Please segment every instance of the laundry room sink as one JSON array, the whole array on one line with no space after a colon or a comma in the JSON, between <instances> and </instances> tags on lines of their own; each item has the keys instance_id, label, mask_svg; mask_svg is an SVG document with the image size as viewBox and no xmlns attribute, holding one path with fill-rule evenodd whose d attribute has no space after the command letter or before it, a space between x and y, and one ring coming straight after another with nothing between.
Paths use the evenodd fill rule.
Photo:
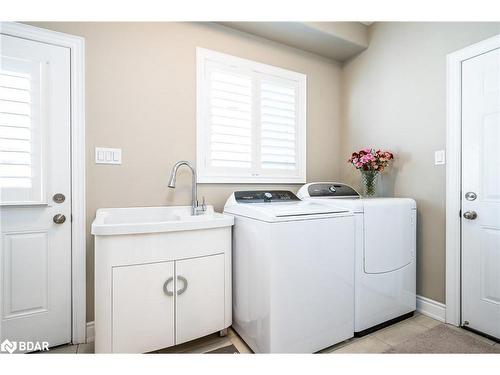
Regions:
<instances>
[{"instance_id":1,"label":"laundry room sink","mask_svg":"<svg viewBox=\"0 0 500 375\"><path fill-rule=\"evenodd\" d=\"M228 226L233 224L233 217L215 212L212 206L207 206L206 211L197 215L191 215L191 206L166 206L164 207L145 207L123 208L97 209L96 217L92 225L92 234L97 235L110 235L166 232L206 229Z\"/></svg>"},{"instance_id":2,"label":"laundry room sink","mask_svg":"<svg viewBox=\"0 0 500 375\"><path fill-rule=\"evenodd\" d=\"M172 206L166 207L121 208L99 209L92 225L95 253L94 263L95 275L95 353L145 353L180 344L217 332L224 332L232 324L231 283L232 226L235 219L231 216L215 212L212 206L207 206L205 210L192 216L192 206Z\"/></svg>"}]
</instances>

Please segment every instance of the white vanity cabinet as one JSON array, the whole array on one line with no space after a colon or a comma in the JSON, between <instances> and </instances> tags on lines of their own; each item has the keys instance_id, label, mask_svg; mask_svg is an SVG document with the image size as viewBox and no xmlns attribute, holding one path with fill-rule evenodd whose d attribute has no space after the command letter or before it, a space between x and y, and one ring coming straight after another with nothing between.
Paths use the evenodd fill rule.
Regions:
<instances>
[{"instance_id":1,"label":"white vanity cabinet","mask_svg":"<svg viewBox=\"0 0 500 375\"><path fill-rule=\"evenodd\" d=\"M113 235L109 226L102 235L97 226L92 226L95 239L95 353L144 353L183 343L227 328L232 324L231 291L231 232L232 218L218 213L220 221L207 228L196 227L190 230L179 230L142 233L124 233L123 225L119 229L120 233Z\"/></svg>"},{"instance_id":2,"label":"white vanity cabinet","mask_svg":"<svg viewBox=\"0 0 500 375\"><path fill-rule=\"evenodd\" d=\"M217 254L208 256L165 262L116 267L113 268L112 300L113 310L113 351L123 353L147 352L186 342L225 328L224 306L225 302L225 282L224 278L225 254Z\"/></svg>"}]
</instances>

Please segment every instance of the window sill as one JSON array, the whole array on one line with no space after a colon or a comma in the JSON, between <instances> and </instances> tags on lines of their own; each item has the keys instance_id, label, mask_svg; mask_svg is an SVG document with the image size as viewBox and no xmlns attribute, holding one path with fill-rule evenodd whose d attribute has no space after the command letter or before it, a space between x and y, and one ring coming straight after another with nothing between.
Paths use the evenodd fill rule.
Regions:
<instances>
[{"instance_id":1,"label":"window sill","mask_svg":"<svg viewBox=\"0 0 500 375\"><path fill-rule=\"evenodd\" d=\"M232 177L202 176L198 176L197 183L202 184L306 184L306 177L288 177L282 176L278 177L274 176L264 177Z\"/></svg>"}]
</instances>

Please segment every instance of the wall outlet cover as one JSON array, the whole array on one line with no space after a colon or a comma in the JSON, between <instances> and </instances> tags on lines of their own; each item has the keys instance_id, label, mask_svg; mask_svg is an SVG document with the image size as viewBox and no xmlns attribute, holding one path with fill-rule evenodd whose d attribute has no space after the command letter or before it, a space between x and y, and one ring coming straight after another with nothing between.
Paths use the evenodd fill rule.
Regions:
<instances>
[{"instance_id":1,"label":"wall outlet cover","mask_svg":"<svg viewBox=\"0 0 500 375\"><path fill-rule=\"evenodd\" d=\"M435 151L435 165L441 165L445 164L445 150L437 150L439 151Z\"/></svg>"},{"instance_id":2,"label":"wall outlet cover","mask_svg":"<svg viewBox=\"0 0 500 375\"><path fill-rule=\"evenodd\" d=\"M122 165L122 150L118 148L113 148L95 147L95 164L107 164Z\"/></svg>"}]
</instances>

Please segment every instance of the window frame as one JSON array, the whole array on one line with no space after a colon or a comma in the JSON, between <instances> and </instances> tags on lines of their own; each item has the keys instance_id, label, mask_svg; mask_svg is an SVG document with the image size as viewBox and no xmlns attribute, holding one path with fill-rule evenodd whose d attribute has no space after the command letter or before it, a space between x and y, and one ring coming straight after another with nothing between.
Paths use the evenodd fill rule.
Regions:
<instances>
[{"instance_id":1,"label":"window frame","mask_svg":"<svg viewBox=\"0 0 500 375\"><path fill-rule=\"evenodd\" d=\"M304 74L242 58L199 47L196 47L196 96L197 100L196 111L196 145L197 177L198 183L306 183L306 130L307 76ZM296 146L297 154L296 158L297 168L292 173L288 174L283 170L269 170L263 174L261 168L240 173L234 169L230 170L226 168L225 173L206 167L206 159L210 152L209 133L209 117L207 113L209 109L206 94L208 81L206 71L206 66L213 63L227 66L232 70L249 72L253 80L262 81L256 78L261 75L281 80L295 81L297 85L297 111ZM260 100L260 95L252 95L252 102L255 107L252 108L252 116L256 116L261 111L256 98ZM252 134L260 131L260 121L252 118ZM260 146L260 136L256 146L252 142L252 148Z\"/></svg>"}]
</instances>

